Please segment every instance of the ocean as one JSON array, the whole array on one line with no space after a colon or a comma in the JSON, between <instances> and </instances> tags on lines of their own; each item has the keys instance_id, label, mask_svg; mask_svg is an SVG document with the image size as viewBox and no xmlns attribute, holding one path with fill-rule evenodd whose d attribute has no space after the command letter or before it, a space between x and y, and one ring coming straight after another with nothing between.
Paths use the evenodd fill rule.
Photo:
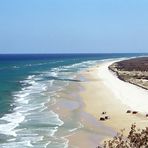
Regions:
<instances>
[{"instance_id":1,"label":"ocean","mask_svg":"<svg viewBox=\"0 0 148 148\"><path fill-rule=\"evenodd\" d=\"M76 77L79 72L84 70L102 61L110 59L132 57L143 56L147 54L138 54L133 54L1 54L0 57L0 147L3 148L26 148L30 147L41 148L64 148L68 147L68 140L64 138L66 134L83 127L80 123L76 123L73 118L72 124L65 123L63 117L60 117L60 115L54 111L53 105L61 98L60 94L73 82L78 82ZM63 131L63 135L59 132Z\"/></svg>"}]
</instances>

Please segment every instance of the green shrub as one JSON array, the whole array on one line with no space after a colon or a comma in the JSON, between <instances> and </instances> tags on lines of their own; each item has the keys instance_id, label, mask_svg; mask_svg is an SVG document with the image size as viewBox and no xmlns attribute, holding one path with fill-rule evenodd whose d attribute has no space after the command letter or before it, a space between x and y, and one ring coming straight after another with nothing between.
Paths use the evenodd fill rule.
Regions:
<instances>
[{"instance_id":1,"label":"green shrub","mask_svg":"<svg viewBox=\"0 0 148 148\"><path fill-rule=\"evenodd\" d=\"M116 135L113 139L104 142L104 146L102 147L107 148L148 148L148 127L144 128L146 129L141 130L136 128L136 124L132 124L131 129L127 137L123 137L125 136L123 134L124 130L120 130L122 131Z\"/></svg>"}]
</instances>

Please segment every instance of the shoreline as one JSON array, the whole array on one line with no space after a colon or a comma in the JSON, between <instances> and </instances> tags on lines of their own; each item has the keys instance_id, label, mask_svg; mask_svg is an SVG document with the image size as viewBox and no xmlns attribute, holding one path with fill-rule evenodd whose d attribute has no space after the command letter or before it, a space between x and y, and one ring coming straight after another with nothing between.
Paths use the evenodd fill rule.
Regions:
<instances>
[{"instance_id":1,"label":"shoreline","mask_svg":"<svg viewBox=\"0 0 148 148\"><path fill-rule=\"evenodd\" d=\"M95 66L85 70L78 73L77 78L83 81L77 82L71 82L69 86L64 90L66 91L60 93L60 99L52 107L56 113L60 115L60 117L64 123L57 134L57 136L60 132L60 136L67 139L69 147L85 147L87 148L101 146L105 139L110 139L123 129L125 129L124 134L127 135L131 127L131 124L136 123L137 127L141 129L145 128L148 124L147 118L141 112L135 115L126 113L127 110L131 109L124 99L126 99L122 95L119 97L118 90L125 88L125 83L126 86L138 89L137 87L132 84L127 83L121 80L108 69L108 65L116 61L104 61ZM100 121L100 117L103 117L102 112L106 112L110 119L104 121ZM124 84L123 88L118 86L118 82L116 85L116 81L119 81ZM78 122L77 127L75 124L74 128L67 129L67 127L72 127L70 126ZM139 92L144 91L141 87ZM114 85L119 87L116 89ZM125 96L129 95L125 92ZM68 130L67 134L64 130ZM111 86L113 82L115 84ZM131 93L128 94L131 96Z\"/></svg>"},{"instance_id":2,"label":"shoreline","mask_svg":"<svg viewBox=\"0 0 148 148\"><path fill-rule=\"evenodd\" d=\"M64 123L64 125L60 127L59 131L55 134L56 136L60 134L60 137L62 134L62 137L67 139L69 147L84 147L88 148L92 147L97 147L106 137L110 137L114 136L115 132L109 127L100 122L100 124L96 118L84 110L85 105L80 95L79 94L84 91L84 89L81 85L81 83L85 83L89 80L84 80L84 82L72 82L65 90L65 91L60 93L61 98L65 98L64 99L56 101L58 102L52 107L55 112L60 115L60 117ZM72 125L77 123L78 126L73 128L69 128L69 129L66 127L72 127ZM79 79L84 78L84 76L80 74L78 77ZM65 131L66 130L69 132L65 133Z\"/></svg>"},{"instance_id":3,"label":"shoreline","mask_svg":"<svg viewBox=\"0 0 148 148\"><path fill-rule=\"evenodd\" d=\"M82 83L81 82L81 86L85 89L80 93L80 95L85 105L84 107L84 111L90 114L95 117L98 121L98 125L100 122L116 131L116 132L120 132L120 130L125 129L125 135L127 135L129 131L132 124L136 123L137 127L141 129L145 128L148 124L148 120L143 113L139 113L135 115L131 114L128 114L125 112L131 108L129 100L123 99L124 97L129 94L131 96L137 95L137 93L135 94L132 92L124 92L124 96L119 96L121 95L117 94L118 89L122 89L118 86L118 82L116 85L116 81L119 81L127 86L123 85L122 92L124 87L125 88L127 87L132 89L130 90L138 90L138 93L141 93L141 97L144 96L143 102L146 96L145 96L147 92L141 88L137 87L132 84L127 83L120 80L112 73L108 70L108 65L116 61L111 61L113 62L105 62L98 65L92 68L87 71L82 73L82 75L90 81ZM100 114L103 112L107 112L107 114L110 118L109 120L103 121L99 121L99 117L103 116ZM111 78L112 83L118 87L117 91L114 86L111 86L108 75L109 73L112 77ZM142 110L138 110L137 106L136 106L132 108L133 110L137 110L140 111ZM105 68L108 72L107 74L103 72L106 72L101 68ZM134 102L134 98L130 100ZM105 79L107 75L108 79ZM103 67L104 65L105 63L105 67ZM126 100L127 102L124 101Z\"/></svg>"}]
</instances>

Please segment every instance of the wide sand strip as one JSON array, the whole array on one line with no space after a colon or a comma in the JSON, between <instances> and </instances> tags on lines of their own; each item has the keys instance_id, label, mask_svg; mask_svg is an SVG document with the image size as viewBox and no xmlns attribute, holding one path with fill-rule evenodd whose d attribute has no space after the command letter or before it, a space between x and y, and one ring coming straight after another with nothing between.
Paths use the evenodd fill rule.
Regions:
<instances>
[{"instance_id":1,"label":"wide sand strip","mask_svg":"<svg viewBox=\"0 0 148 148\"><path fill-rule=\"evenodd\" d=\"M136 123L138 128L145 128L148 124L148 120L145 116L146 108L146 106L148 111L148 92L131 84L126 83L121 81L108 70L108 65L109 65L113 62L104 62L103 64L99 64L99 65L87 71L82 73L82 75L88 80L80 84L84 89L84 90L80 92L80 97L81 96L84 102L85 106L84 105L84 110L92 115L97 118L98 122L102 122L106 125L109 126L117 131L121 131L120 130L125 128L126 130L125 134L126 132L130 130L131 124ZM110 118L109 120L103 121L99 121L99 118L103 116L101 112L106 112L106 113ZM127 114L126 111L130 109L135 110L142 112L135 115L131 114Z\"/></svg>"}]
</instances>

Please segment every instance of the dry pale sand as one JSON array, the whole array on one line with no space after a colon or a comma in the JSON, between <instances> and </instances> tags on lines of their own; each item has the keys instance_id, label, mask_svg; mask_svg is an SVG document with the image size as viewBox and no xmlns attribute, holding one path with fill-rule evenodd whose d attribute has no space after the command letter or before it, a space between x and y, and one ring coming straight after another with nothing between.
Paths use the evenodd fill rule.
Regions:
<instances>
[{"instance_id":1,"label":"dry pale sand","mask_svg":"<svg viewBox=\"0 0 148 148\"><path fill-rule=\"evenodd\" d=\"M65 135L64 137L69 140L69 148L90 148L97 147L101 143L107 138L113 137L116 133L118 131L125 128L126 129L125 134L130 130L131 124L136 123L138 127L143 128L148 125L148 119L143 115L138 113L137 115L127 114L126 111L130 108L123 104L123 102L119 99L117 97L111 89L105 85L104 81L99 75L98 71L101 65L100 64L96 66L80 73L77 79L83 79L83 81L79 83L71 83L66 90L66 91L59 95L64 99L61 99L61 97L53 107L60 116L65 123L69 123L69 125L75 122L79 122L84 126L80 128L75 130L70 133ZM106 112L110 119L105 121L99 121L100 117L103 117L102 112ZM63 126L63 134L65 130L67 126Z\"/></svg>"},{"instance_id":2,"label":"dry pale sand","mask_svg":"<svg viewBox=\"0 0 148 148\"><path fill-rule=\"evenodd\" d=\"M80 95L84 102L85 106L84 105L84 110L95 117L98 121L99 122L104 122L102 123L112 128L117 131L119 131L122 129L126 129L125 134L127 134L130 129L131 125L131 124L136 123L138 128L145 128L148 124L148 119L144 116L146 115L139 114L135 115L131 114L127 114L126 112L129 108L125 105L122 104L122 103L108 87L104 84L103 80L99 77L98 73L99 65L84 72L81 74L88 80L85 82L81 83L81 84L84 89L84 90L80 92ZM109 120L103 121L99 121L99 118L103 116L103 115L100 114L103 112L107 112L107 114L110 118Z\"/></svg>"}]
</instances>

